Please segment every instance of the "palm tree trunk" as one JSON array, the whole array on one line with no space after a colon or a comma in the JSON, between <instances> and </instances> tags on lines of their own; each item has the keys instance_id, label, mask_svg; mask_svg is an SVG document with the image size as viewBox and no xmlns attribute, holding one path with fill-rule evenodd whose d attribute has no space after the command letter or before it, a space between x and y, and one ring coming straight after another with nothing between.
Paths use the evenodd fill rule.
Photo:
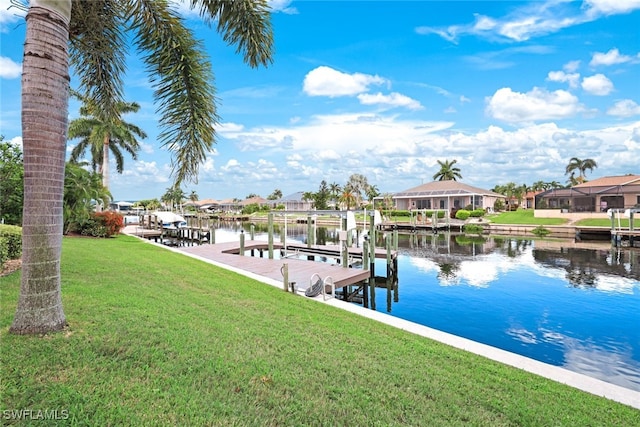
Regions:
<instances>
[{"instance_id":1,"label":"palm tree trunk","mask_svg":"<svg viewBox=\"0 0 640 427\"><path fill-rule=\"evenodd\" d=\"M48 1L32 2L26 18L26 36L24 48L22 87L22 122L24 177L23 233L22 275L20 293L15 316L10 332L18 334L36 334L60 330L67 324L62 306L60 265L63 223L63 194L69 83L68 46L68 27L72 0L58 1Z\"/></svg>"},{"instance_id":2,"label":"palm tree trunk","mask_svg":"<svg viewBox=\"0 0 640 427\"><path fill-rule=\"evenodd\" d=\"M104 187L108 190L109 186L109 145L110 135L108 134L104 136L103 149L103 158L101 170L102 174L102 183Z\"/></svg>"}]
</instances>

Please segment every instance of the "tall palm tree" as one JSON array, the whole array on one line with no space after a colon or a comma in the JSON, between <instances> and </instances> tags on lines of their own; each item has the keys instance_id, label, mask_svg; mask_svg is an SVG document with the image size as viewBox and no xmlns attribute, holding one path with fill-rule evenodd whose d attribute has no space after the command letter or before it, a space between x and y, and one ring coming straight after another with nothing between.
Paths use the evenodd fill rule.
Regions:
<instances>
[{"instance_id":1,"label":"tall palm tree","mask_svg":"<svg viewBox=\"0 0 640 427\"><path fill-rule=\"evenodd\" d=\"M27 13L22 76L22 130L25 177L24 183L23 256L21 287L15 316L10 331L19 334L36 334L60 330L67 324L62 305L60 266L63 220L62 203L66 147L70 65L79 77L80 92L87 94L107 117L117 117L117 104L122 101L125 60L131 39L152 77L162 130L159 141L173 153L173 176L176 184L197 178L198 167L215 141L217 117L213 79L209 60L203 52L202 45L185 26L180 16L166 0L145 1L141 0L49 0L31 2ZM190 0L190 4L209 26L214 22L225 41L236 46L250 66L268 65L272 60L273 37L267 0Z\"/></svg>"},{"instance_id":2,"label":"tall palm tree","mask_svg":"<svg viewBox=\"0 0 640 427\"><path fill-rule=\"evenodd\" d=\"M546 183L543 181L539 180L539 181L534 182L531 187L531 191L535 191L534 192L546 190L548 189L548 183Z\"/></svg>"},{"instance_id":3,"label":"tall palm tree","mask_svg":"<svg viewBox=\"0 0 640 427\"><path fill-rule=\"evenodd\" d=\"M88 148L91 153L91 160L93 168L102 175L102 184L108 191L109 187L109 153L112 152L116 161L116 168L118 173L122 173L124 161L122 150L127 151L135 161L140 146L135 137L146 138L146 133L140 128L121 119L122 114L137 112L140 107L137 103L119 102L116 107L118 113L118 117L104 117L100 110L93 107L91 100L85 98L85 104L80 110L81 117L73 120L69 124L68 139L80 138L79 143L71 150L70 161L77 162Z\"/></svg>"},{"instance_id":4,"label":"tall palm tree","mask_svg":"<svg viewBox=\"0 0 640 427\"><path fill-rule=\"evenodd\" d=\"M458 167L454 167L454 164L458 162L455 159L449 163L448 159L443 162L439 160L437 161L440 166L440 170L433 176L433 180L443 181L444 180L452 180L457 181L457 179L462 179L461 171Z\"/></svg>"},{"instance_id":5,"label":"tall palm tree","mask_svg":"<svg viewBox=\"0 0 640 427\"><path fill-rule=\"evenodd\" d=\"M346 205L346 210L350 210L351 206L357 206L358 200L358 196L353 192L349 186L345 186L344 190L339 199L342 204Z\"/></svg>"},{"instance_id":6,"label":"tall palm tree","mask_svg":"<svg viewBox=\"0 0 640 427\"><path fill-rule=\"evenodd\" d=\"M573 185L581 183L586 182L586 172L587 170L591 171L598 166L595 160L588 158L583 160L576 157L570 159L569 163L566 167L565 171L565 175L571 174L570 180ZM573 172L577 170L579 173L579 177L575 179Z\"/></svg>"},{"instance_id":7,"label":"tall palm tree","mask_svg":"<svg viewBox=\"0 0 640 427\"><path fill-rule=\"evenodd\" d=\"M301 198L303 202L305 201L309 201L311 202L315 201L315 193L310 191L305 191L304 193L303 191Z\"/></svg>"},{"instance_id":8,"label":"tall palm tree","mask_svg":"<svg viewBox=\"0 0 640 427\"><path fill-rule=\"evenodd\" d=\"M355 202L354 206L359 206L361 203L364 194L368 194L370 186L367 179L365 175L359 174L352 174L345 185L344 190L352 194L355 198Z\"/></svg>"},{"instance_id":9,"label":"tall palm tree","mask_svg":"<svg viewBox=\"0 0 640 427\"><path fill-rule=\"evenodd\" d=\"M330 184L329 185L330 198L334 203L334 208L335 206L335 202L337 202L340 194L341 194L342 190L342 188L338 183L334 182Z\"/></svg>"},{"instance_id":10,"label":"tall palm tree","mask_svg":"<svg viewBox=\"0 0 640 427\"><path fill-rule=\"evenodd\" d=\"M171 210L180 206L185 198L186 196L185 192L179 186L175 185L167 189L161 199L165 204L169 205Z\"/></svg>"},{"instance_id":11,"label":"tall palm tree","mask_svg":"<svg viewBox=\"0 0 640 427\"><path fill-rule=\"evenodd\" d=\"M370 185L366 193L368 201L373 205L373 199L376 197L380 196L380 193L378 188L377 185Z\"/></svg>"}]
</instances>

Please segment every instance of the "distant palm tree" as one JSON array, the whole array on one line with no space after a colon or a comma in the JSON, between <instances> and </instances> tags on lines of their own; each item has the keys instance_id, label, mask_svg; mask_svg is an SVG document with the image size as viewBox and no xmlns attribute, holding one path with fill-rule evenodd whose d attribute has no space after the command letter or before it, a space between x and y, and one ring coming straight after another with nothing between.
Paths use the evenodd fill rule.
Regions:
<instances>
[{"instance_id":1,"label":"distant palm tree","mask_svg":"<svg viewBox=\"0 0 640 427\"><path fill-rule=\"evenodd\" d=\"M589 158L583 160L576 157L571 158L569 163L566 167L565 173L566 175L571 174L570 180L573 185L581 183L586 182L586 172L587 170L591 171L598 166L595 160ZM579 173L579 177L576 179L572 173L577 170Z\"/></svg>"},{"instance_id":2,"label":"distant palm tree","mask_svg":"<svg viewBox=\"0 0 640 427\"><path fill-rule=\"evenodd\" d=\"M444 180L452 180L457 181L457 179L462 179L462 176L458 167L454 167L454 164L458 161L454 159L454 160L450 162L447 159L443 162L439 160L437 161L440 166L440 170L433 176L433 180L443 181Z\"/></svg>"},{"instance_id":3,"label":"distant palm tree","mask_svg":"<svg viewBox=\"0 0 640 427\"><path fill-rule=\"evenodd\" d=\"M548 189L548 184L543 181L537 181L533 183L531 187L531 191L535 191L534 192L546 190Z\"/></svg>"},{"instance_id":4,"label":"distant palm tree","mask_svg":"<svg viewBox=\"0 0 640 427\"><path fill-rule=\"evenodd\" d=\"M351 206L357 206L358 200L358 196L352 191L347 187L346 186L339 200L342 204L346 205L346 210L350 210Z\"/></svg>"},{"instance_id":5,"label":"distant palm tree","mask_svg":"<svg viewBox=\"0 0 640 427\"><path fill-rule=\"evenodd\" d=\"M342 191L342 187L338 184L334 182L330 184L329 185L329 190L331 199L333 202L337 202L340 195Z\"/></svg>"},{"instance_id":6,"label":"distant palm tree","mask_svg":"<svg viewBox=\"0 0 640 427\"><path fill-rule=\"evenodd\" d=\"M375 185L370 185L366 193L369 203L373 204L373 199L376 197L380 196L379 188Z\"/></svg>"},{"instance_id":7,"label":"distant palm tree","mask_svg":"<svg viewBox=\"0 0 640 427\"><path fill-rule=\"evenodd\" d=\"M109 190L109 152L113 153L116 163L116 168L119 174L123 172L123 157L122 150L128 152L135 161L140 147L136 137L146 138L146 133L139 127L122 120L121 115L138 111L140 107L138 103L118 102L116 106L118 117L107 117L87 97L81 97L85 102L80 111L81 117L70 121L68 132L68 140L80 138L80 142L71 150L70 161L77 162L88 148L91 153L91 161L94 171L101 173L103 186Z\"/></svg>"},{"instance_id":8,"label":"distant palm tree","mask_svg":"<svg viewBox=\"0 0 640 427\"><path fill-rule=\"evenodd\" d=\"M302 201L306 201L313 202L315 199L315 193L310 191L307 191L302 193L302 198L301 196Z\"/></svg>"},{"instance_id":9,"label":"distant palm tree","mask_svg":"<svg viewBox=\"0 0 640 427\"><path fill-rule=\"evenodd\" d=\"M282 192L280 189L276 189L266 198L269 200L277 200L282 198L283 196Z\"/></svg>"},{"instance_id":10,"label":"distant palm tree","mask_svg":"<svg viewBox=\"0 0 640 427\"><path fill-rule=\"evenodd\" d=\"M344 189L351 193L355 198L355 202L354 206L359 206L362 199L363 195L368 193L370 186L367 179L365 175L359 174L352 174L349 178L348 182L345 184Z\"/></svg>"},{"instance_id":11,"label":"distant palm tree","mask_svg":"<svg viewBox=\"0 0 640 427\"><path fill-rule=\"evenodd\" d=\"M195 202L199 200L199 196L195 190L192 190L189 196L189 200L192 202Z\"/></svg>"},{"instance_id":12,"label":"distant palm tree","mask_svg":"<svg viewBox=\"0 0 640 427\"><path fill-rule=\"evenodd\" d=\"M171 186L173 187L167 188L165 193L161 199L165 204L169 204L171 209L180 205L185 198L185 192L178 186Z\"/></svg>"}]
</instances>

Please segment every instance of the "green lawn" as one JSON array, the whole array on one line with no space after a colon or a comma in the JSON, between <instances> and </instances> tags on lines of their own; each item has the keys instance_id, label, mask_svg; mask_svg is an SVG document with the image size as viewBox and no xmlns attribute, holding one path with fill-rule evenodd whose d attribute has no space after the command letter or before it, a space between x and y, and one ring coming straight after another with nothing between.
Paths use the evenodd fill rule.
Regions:
<instances>
[{"instance_id":1,"label":"green lawn","mask_svg":"<svg viewBox=\"0 0 640 427\"><path fill-rule=\"evenodd\" d=\"M12 424L5 411L24 409L69 411L69 424L98 426L117 425L140 426L166 425L345 426L625 426L640 425L640 411L536 376L281 290L124 235L113 239L64 238L62 263L63 297L69 327L65 332L37 337L8 335L18 295L20 272L0 278L0 320L1 412L4 424ZM33 425L50 425L34 420Z\"/></svg>"},{"instance_id":2,"label":"green lawn","mask_svg":"<svg viewBox=\"0 0 640 427\"><path fill-rule=\"evenodd\" d=\"M498 224L529 225L562 225L568 222L566 219L560 218L535 218L533 209L523 209L521 210L504 212L492 215L488 215L485 217L493 223Z\"/></svg>"},{"instance_id":3,"label":"green lawn","mask_svg":"<svg viewBox=\"0 0 640 427\"><path fill-rule=\"evenodd\" d=\"M611 219L590 218L592 219L585 219L577 221L575 225L586 226L591 226L606 227L611 228ZM620 219L619 223L616 219L615 223L616 227L621 227L624 229L628 229L629 225L629 219ZM640 226L640 221L636 220L634 216L634 227Z\"/></svg>"}]
</instances>

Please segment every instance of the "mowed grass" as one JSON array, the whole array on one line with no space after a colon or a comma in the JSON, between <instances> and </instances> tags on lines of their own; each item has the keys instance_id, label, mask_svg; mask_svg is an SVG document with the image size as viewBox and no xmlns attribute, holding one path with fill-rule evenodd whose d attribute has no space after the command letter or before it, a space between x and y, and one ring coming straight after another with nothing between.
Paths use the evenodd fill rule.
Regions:
<instances>
[{"instance_id":1,"label":"mowed grass","mask_svg":"<svg viewBox=\"0 0 640 427\"><path fill-rule=\"evenodd\" d=\"M1 410L67 410L70 418L64 424L100 426L207 425L234 426L459 426L640 426L640 411L536 376L269 286L217 267L153 246L127 235L111 239L65 238L63 243L62 280L64 306L69 326L64 332L35 337L8 335L19 291L20 272L0 278L1 328ZM15 422L3 416L5 425Z\"/></svg>"},{"instance_id":2,"label":"mowed grass","mask_svg":"<svg viewBox=\"0 0 640 427\"><path fill-rule=\"evenodd\" d=\"M561 218L538 218L534 217L534 209L521 209L516 211L508 211L486 216L492 223L499 224L528 225L561 225L566 224L568 220Z\"/></svg>"},{"instance_id":3,"label":"mowed grass","mask_svg":"<svg viewBox=\"0 0 640 427\"><path fill-rule=\"evenodd\" d=\"M612 224L611 219L607 218L606 219L600 218L590 218L588 219L583 219L576 222L576 225L583 226L587 226L606 227L611 228ZM625 218L620 218L620 220L617 219L613 222L616 228L628 229L630 220ZM634 228L640 227L640 219L634 218Z\"/></svg>"}]
</instances>

